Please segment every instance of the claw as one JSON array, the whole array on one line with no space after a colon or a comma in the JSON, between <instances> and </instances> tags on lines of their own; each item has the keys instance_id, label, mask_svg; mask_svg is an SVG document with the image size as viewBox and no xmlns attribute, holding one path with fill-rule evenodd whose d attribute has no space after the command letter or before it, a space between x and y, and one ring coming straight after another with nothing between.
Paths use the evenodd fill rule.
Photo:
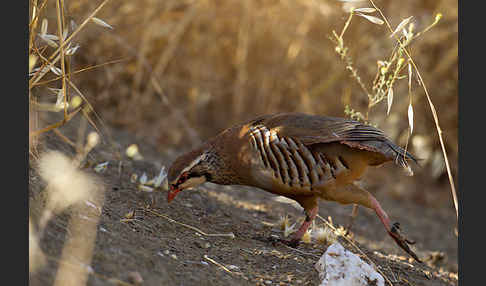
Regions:
<instances>
[{"instance_id":1,"label":"claw","mask_svg":"<svg viewBox=\"0 0 486 286\"><path fill-rule=\"evenodd\" d=\"M399 222L395 222L392 227L391 230L393 232L398 233L398 231L400 228L400 224Z\"/></svg>"},{"instance_id":2,"label":"claw","mask_svg":"<svg viewBox=\"0 0 486 286\"><path fill-rule=\"evenodd\" d=\"M410 249L409 244L415 244L415 241L412 241L405 238L399 233L399 223L397 222L395 223L394 223L390 231L389 232L390 236L394 239L397 244L410 255L414 258L417 262L422 263L422 262L414 252Z\"/></svg>"},{"instance_id":3,"label":"claw","mask_svg":"<svg viewBox=\"0 0 486 286\"><path fill-rule=\"evenodd\" d=\"M416 241L405 239L405 240L408 244L412 245L416 243Z\"/></svg>"}]
</instances>

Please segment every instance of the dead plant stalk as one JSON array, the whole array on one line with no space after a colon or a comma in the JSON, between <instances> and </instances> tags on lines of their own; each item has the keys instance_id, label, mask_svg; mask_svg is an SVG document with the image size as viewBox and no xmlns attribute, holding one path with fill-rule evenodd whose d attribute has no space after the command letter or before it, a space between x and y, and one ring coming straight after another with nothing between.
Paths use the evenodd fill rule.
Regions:
<instances>
[{"instance_id":1,"label":"dead plant stalk","mask_svg":"<svg viewBox=\"0 0 486 286\"><path fill-rule=\"evenodd\" d=\"M444 142L442 135L442 131L440 127L439 122L438 116L434 105L429 94L424 81L417 66L414 61L409 52L406 48L402 43L399 37L395 33L394 37L402 48L416 72L418 80L423 88L431 110L434 120L444 158L445 163L454 203L455 208L456 212L456 219L458 219L458 207L457 196L453 178L451 172L448 158ZM370 4L377 10L391 32L393 33L393 29L387 19L382 12L378 6L376 6L373 0L369 0Z\"/></svg>"}]
</instances>

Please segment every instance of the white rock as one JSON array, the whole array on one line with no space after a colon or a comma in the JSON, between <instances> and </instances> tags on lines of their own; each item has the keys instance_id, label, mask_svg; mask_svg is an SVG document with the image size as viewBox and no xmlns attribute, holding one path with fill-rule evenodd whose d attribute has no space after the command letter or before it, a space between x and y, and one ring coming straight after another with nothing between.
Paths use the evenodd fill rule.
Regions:
<instances>
[{"instance_id":1,"label":"white rock","mask_svg":"<svg viewBox=\"0 0 486 286\"><path fill-rule=\"evenodd\" d=\"M316 270L318 271L321 282L320 286L366 286L375 281L376 284L372 284L370 285L384 286L384 278L369 265L362 260L355 254L347 250L342 245L333 242L315 265Z\"/></svg>"}]
</instances>

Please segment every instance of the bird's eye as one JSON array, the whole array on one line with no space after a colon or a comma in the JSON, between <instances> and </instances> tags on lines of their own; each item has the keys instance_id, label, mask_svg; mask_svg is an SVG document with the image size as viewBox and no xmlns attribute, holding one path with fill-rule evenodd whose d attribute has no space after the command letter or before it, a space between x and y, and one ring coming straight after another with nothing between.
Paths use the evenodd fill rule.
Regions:
<instances>
[{"instance_id":1,"label":"bird's eye","mask_svg":"<svg viewBox=\"0 0 486 286\"><path fill-rule=\"evenodd\" d=\"M182 174L179 179L177 183L177 184L181 184L185 182L188 179L189 175L188 177L188 172L186 172Z\"/></svg>"}]
</instances>

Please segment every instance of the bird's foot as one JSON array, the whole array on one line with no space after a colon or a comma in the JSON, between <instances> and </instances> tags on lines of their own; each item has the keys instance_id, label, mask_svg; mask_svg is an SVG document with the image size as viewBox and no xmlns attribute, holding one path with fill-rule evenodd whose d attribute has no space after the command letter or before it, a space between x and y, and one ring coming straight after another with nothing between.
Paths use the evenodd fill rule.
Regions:
<instances>
[{"instance_id":1,"label":"bird's foot","mask_svg":"<svg viewBox=\"0 0 486 286\"><path fill-rule=\"evenodd\" d=\"M349 222L344 228L344 236L352 235L351 234L352 222Z\"/></svg>"},{"instance_id":2,"label":"bird's foot","mask_svg":"<svg viewBox=\"0 0 486 286\"><path fill-rule=\"evenodd\" d=\"M403 236L401 234L399 230L400 226L399 222L395 222L388 233L395 241L398 245L410 255L417 261L422 264L422 262L417 256L410 248L409 245L411 245L415 244L415 241L412 241L407 239Z\"/></svg>"}]
</instances>

